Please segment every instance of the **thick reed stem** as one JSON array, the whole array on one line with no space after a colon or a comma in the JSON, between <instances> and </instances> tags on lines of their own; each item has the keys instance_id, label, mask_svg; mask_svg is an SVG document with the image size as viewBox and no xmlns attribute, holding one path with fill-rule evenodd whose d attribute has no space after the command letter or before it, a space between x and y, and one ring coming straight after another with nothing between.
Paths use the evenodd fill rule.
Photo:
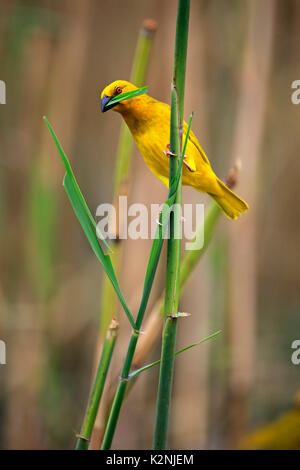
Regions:
<instances>
[{"instance_id":1,"label":"thick reed stem","mask_svg":"<svg viewBox=\"0 0 300 470\"><path fill-rule=\"evenodd\" d=\"M102 445L102 450L109 450L112 442L119 415L124 398L128 381L128 377L138 338L138 332L133 332L131 336L125 360L123 366L120 378L117 389L112 406L106 429L103 440Z\"/></svg>"},{"instance_id":2,"label":"thick reed stem","mask_svg":"<svg viewBox=\"0 0 300 470\"><path fill-rule=\"evenodd\" d=\"M181 231L181 180L175 201L177 206L170 216L170 236L168 241L167 258L167 270L165 300L164 313L166 320L163 334L161 360L155 428L153 448L161 450L167 448L167 440L172 388L177 328L177 320L179 289L180 263ZM188 33L190 0L179 0L178 6L175 45L173 79L171 95L170 149L171 153L177 157L170 157L169 186L177 169L182 146L182 129L184 102L184 94Z\"/></svg>"}]
</instances>

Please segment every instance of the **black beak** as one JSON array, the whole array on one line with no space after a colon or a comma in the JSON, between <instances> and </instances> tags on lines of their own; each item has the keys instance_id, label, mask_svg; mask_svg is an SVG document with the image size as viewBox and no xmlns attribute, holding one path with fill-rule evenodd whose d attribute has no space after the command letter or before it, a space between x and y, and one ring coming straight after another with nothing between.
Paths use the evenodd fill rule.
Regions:
<instances>
[{"instance_id":1,"label":"black beak","mask_svg":"<svg viewBox=\"0 0 300 470\"><path fill-rule=\"evenodd\" d=\"M101 112L105 112L115 106L113 105L109 106L109 104L108 104L112 98L106 95L104 95L101 101Z\"/></svg>"}]
</instances>

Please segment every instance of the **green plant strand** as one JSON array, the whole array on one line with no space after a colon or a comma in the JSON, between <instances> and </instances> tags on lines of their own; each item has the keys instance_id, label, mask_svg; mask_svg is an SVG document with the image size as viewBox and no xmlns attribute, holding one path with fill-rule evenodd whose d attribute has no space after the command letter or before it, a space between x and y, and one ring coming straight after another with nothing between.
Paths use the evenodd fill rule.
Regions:
<instances>
[{"instance_id":1,"label":"green plant strand","mask_svg":"<svg viewBox=\"0 0 300 470\"><path fill-rule=\"evenodd\" d=\"M88 450L90 440L96 418L106 379L116 341L118 328L118 324L116 320L112 320L111 324L107 332L106 338L104 342L102 351L99 363L94 382L87 407L83 423L80 434L77 440L76 450Z\"/></svg>"},{"instance_id":2,"label":"green plant strand","mask_svg":"<svg viewBox=\"0 0 300 470\"><path fill-rule=\"evenodd\" d=\"M177 319L171 315L177 313L178 303L178 292L180 256L180 238L175 238L175 230L181 225L181 216L177 205L170 217L170 238L168 239L167 258L167 273L165 294L164 315L166 320L163 332L158 396L156 414L156 418L153 449L165 449L166 447L172 385L177 329ZM171 119L170 152L178 156L180 148L177 97L175 88L172 86L171 101ZM170 183L178 157L170 157ZM176 197L176 204L180 203L180 197Z\"/></svg>"},{"instance_id":3,"label":"green plant strand","mask_svg":"<svg viewBox=\"0 0 300 470\"><path fill-rule=\"evenodd\" d=\"M175 357L176 356L205 342L213 338L221 333L221 330L218 330L218 331L201 340L186 347L176 352L175 353ZM161 359L152 363L146 365L140 368L135 370L129 374L128 379L130 380L134 378L142 372L148 370L161 363Z\"/></svg>"},{"instance_id":4,"label":"green plant strand","mask_svg":"<svg viewBox=\"0 0 300 470\"><path fill-rule=\"evenodd\" d=\"M122 101L134 98L148 92L148 88L146 85L145 87L139 88L136 90L130 91L116 96L109 101L108 106L110 106Z\"/></svg>"},{"instance_id":5,"label":"green plant strand","mask_svg":"<svg viewBox=\"0 0 300 470\"><path fill-rule=\"evenodd\" d=\"M171 398L178 319L174 316L178 309L181 237L176 238L176 232L180 234L181 226L181 211L177 209L170 217L170 237L168 241L167 260L167 271L164 312L165 324L163 333L160 371L153 448L160 450L166 449ZM173 82L171 94L170 150L174 155L180 155L183 116L185 79L188 33L190 0L179 0L178 5L175 44L173 78ZM169 179L171 185L171 179L178 163L176 158L171 158ZM181 180L175 203L181 204Z\"/></svg>"}]
</instances>

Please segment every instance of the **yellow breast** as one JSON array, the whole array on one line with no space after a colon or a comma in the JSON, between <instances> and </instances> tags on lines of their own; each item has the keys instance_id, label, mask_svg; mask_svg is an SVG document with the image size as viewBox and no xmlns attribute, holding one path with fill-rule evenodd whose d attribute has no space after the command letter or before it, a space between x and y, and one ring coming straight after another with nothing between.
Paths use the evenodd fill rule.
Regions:
<instances>
[{"instance_id":1,"label":"yellow breast","mask_svg":"<svg viewBox=\"0 0 300 470\"><path fill-rule=\"evenodd\" d=\"M140 102L138 109L130 109L128 113L124 113L123 116L132 134L138 148L146 163L152 172L167 186L169 182L169 157L164 154L170 141L170 106L164 103L159 102L151 98L150 102L146 101L144 108ZM186 150L187 160L193 170L202 173L207 167L210 168L209 162L205 163L193 141L189 139ZM182 184L194 186L194 174L184 164L182 175ZM186 133L187 126L184 122L184 126L183 141ZM193 134L193 138L197 142L196 138Z\"/></svg>"}]
</instances>

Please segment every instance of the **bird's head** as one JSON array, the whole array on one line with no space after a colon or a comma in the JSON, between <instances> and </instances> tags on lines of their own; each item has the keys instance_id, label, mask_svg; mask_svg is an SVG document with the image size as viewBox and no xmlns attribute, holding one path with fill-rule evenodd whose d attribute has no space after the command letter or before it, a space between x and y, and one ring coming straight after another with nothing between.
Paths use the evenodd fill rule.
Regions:
<instances>
[{"instance_id":1,"label":"bird's head","mask_svg":"<svg viewBox=\"0 0 300 470\"><path fill-rule=\"evenodd\" d=\"M101 94L101 111L104 112L108 111L109 109L113 109L118 112L122 113L127 107L129 102L131 105L131 101L134 101L139 98L134 98L129 100L125 100L111 105L109 103L111 99L118 95L122 93L133 91L137 89L137 87L131 83L127 81L122 80L118 80L113 82L109 85L105 87Z\"/></svg>"}]
</instances>

